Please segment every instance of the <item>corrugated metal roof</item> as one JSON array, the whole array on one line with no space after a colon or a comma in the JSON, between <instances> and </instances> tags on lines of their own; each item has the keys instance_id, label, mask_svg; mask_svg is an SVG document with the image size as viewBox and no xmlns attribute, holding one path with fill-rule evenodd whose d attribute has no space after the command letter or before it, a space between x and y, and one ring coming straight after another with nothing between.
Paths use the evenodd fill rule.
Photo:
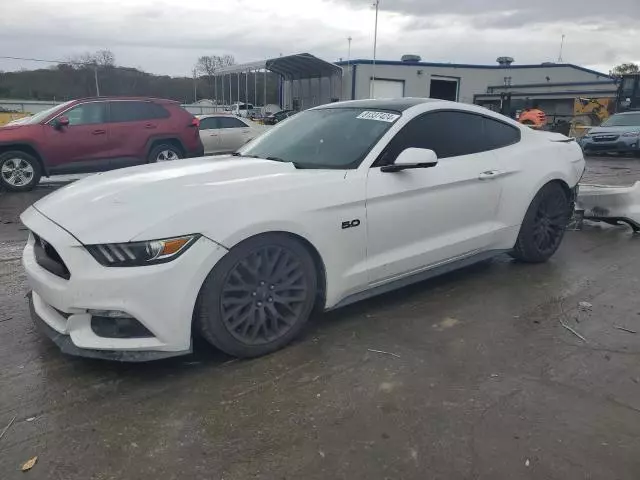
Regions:
<instances>
[{"instance_id":1,"label":"corrugated metal roof","mask_svg":"<svg viewBox=\"0 0 640 480\"><path fill-rule=\"evenodd\" d=\"M308 53L301 53L267 60L266 64L266 68L271 71L291 79L330 77L341 73L342 69L336 65L325 61Z\"/></svg>"},{"instance_id":2,"label":"corrugated metal roof","mask_svg":"<svg viewBox=\"0 0 640 480\"><path fill-rule=\"evenodd\" d=\"M231 74L244 73L249 71L266 69L270 71L288 78L299 79L327 77L334 75L341 74L342 70L338 65L323 60L308 53L302 53L269 59L263 61L234 65L217 70L216 75L226 75Z\"/></svg>"}]
</instances>

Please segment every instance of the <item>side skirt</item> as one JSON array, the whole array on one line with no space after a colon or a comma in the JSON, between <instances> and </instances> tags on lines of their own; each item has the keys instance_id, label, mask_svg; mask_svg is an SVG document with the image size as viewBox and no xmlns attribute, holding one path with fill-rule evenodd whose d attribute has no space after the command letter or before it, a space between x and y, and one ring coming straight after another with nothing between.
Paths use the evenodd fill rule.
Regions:
<instances>
[{"instance_id":1,"label":"side skirt","mask_svg":"<svg viewBox=\"0 0 640 480\"><path fill-rule=\"evenodd\" d=\"M432 267L427 269L389 282L351 295L345 298L332 307L325 309L325 311L329 311L382 294L416 283L460 269L495 257L510 250L491 250L479 253Z\"/></svg>"}]
</instances>

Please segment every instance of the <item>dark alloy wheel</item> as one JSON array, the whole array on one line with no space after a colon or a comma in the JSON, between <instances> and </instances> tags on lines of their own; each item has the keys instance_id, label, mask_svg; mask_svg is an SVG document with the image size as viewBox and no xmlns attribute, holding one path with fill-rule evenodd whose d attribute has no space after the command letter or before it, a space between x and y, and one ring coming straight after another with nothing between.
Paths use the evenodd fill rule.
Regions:
<instances>
[{"instance_id":1,"label":"dark alloy wheel","mask_svg":"<svg viewBox=\"0 0 640 480\"><path fill-rule=\"evenodd\" d=\"M222 320L229 331L236 339L247 345L258 345L270 342L284 335L295 323L301 314L308 295L308 288L302 264L292 252L283 247L267 245L254 251L235 265L228 275L222 290L221 303L221 312Z\"/></svg>"},{"instance_id":2,"label":"dark alloy wheel","mask_svg":"<svg viewBox=\"0 0 640 480\"><path fill-rule=\"evenodd\" d=\"M532 263L537 263L546 261L556 252L562 240L571 215L571 203L564 189L557 183L549 183L540 190L532 202L524 218L515 248L511 254L516 259Z\"/></svg>"},{"instance_id":3,"label":"dark alloy wheel","mask_svg":"<svg viewBox=\"0 0 640 480\"><path fill-rule=\"evenodd\" d=\"M243 242L229 252L210 273L201 290L195 312L195 322L204 337L214 345L229 354L244 357L258 356L277 350L291 341L300 331L310 315L317 294L317 280L314 262L305 248L298 242L282 234L267 234Z\"/></svg>"}]
</instances>

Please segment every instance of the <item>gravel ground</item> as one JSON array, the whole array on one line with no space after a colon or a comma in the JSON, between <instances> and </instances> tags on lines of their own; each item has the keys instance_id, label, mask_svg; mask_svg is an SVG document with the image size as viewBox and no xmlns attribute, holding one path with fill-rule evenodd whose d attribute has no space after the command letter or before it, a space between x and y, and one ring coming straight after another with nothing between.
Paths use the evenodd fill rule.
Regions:
<instances>
[{"instance_id":1,"label":"gravel ground","mask_svg":"<svg viewBox=\"0 0 640 480\"><path fill-rule=\"evenodd\" d=\"M19 259L26 233L17 221L20 211L55 187L44 186L27 195L0 195L0 431L16 417L0 441L0 479L9 480L21 478L79 480L100 479L438 479L637 479L640 474L640 335L619 328L640 332L640 300L637 295L640 266L640 244L628 229L588 225L581 231L569 232L558 254L547 265L519 265L503 257L315 318L301 339L287 349L264 358L247 361L232 360L199 341L192 356L143 365L125 365L66 357L32 327L24 297L27 290ZM590 160L585 182L629 184L640 178L640 161L603 157ZM26 474L18 471L23 463L37 455L37 464Z\"/></svg>"}]
</instances>

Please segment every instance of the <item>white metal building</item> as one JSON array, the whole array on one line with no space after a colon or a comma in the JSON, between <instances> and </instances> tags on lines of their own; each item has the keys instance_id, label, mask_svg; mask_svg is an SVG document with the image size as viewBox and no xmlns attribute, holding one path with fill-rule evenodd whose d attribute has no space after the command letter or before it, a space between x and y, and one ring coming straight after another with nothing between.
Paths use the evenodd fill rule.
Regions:
<instances>
[{"instance_id":1,"label":"white metal building","mask_svg":"<svg viewBox=\"0 0 640 480\"><path fill-rule=\"evenodd\" d=\"M547 97L569 91L574 96L587 92L594 91L608 95L615 91L613 79L606 74L575 65L549 63L534 65L486 65L456 64L403 61L376 61L359 59L347 62L337 62L344 70L341 99L392 98L408 96L437 98L472 103L485 94L499 95L501 86L507 86L511 92L524 93L523 88Z\"/></svg>"}]
</instances>

